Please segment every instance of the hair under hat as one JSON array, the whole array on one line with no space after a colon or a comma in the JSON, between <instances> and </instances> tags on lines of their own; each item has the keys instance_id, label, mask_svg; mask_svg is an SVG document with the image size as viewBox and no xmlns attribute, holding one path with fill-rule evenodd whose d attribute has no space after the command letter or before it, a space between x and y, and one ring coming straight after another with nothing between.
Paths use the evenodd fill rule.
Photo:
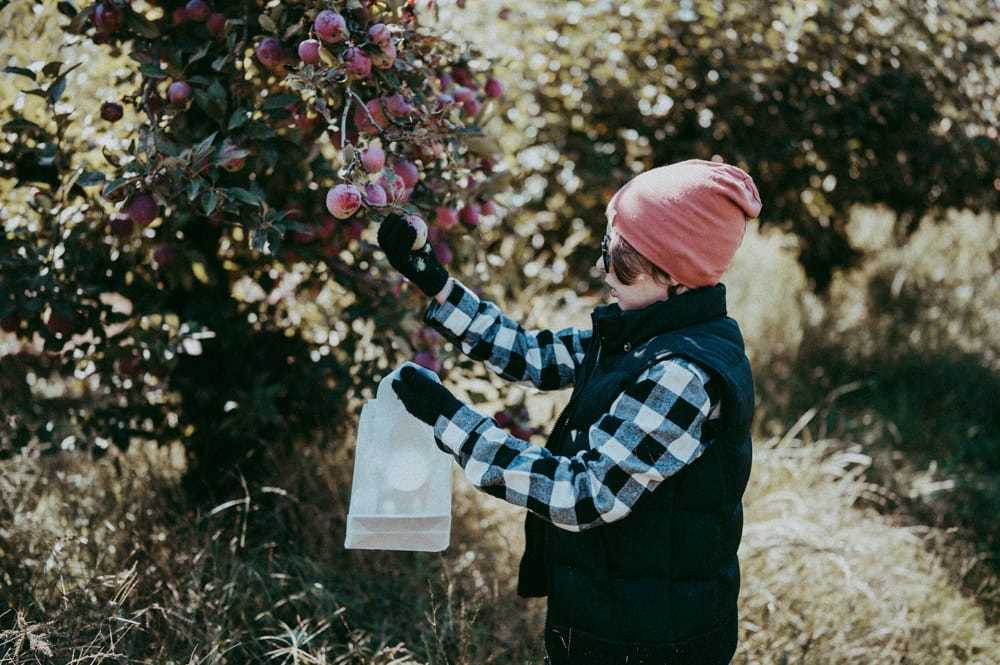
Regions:
<instances>
[{"instance_id":1,"label":"hair under hat","mask_svg":"<svg viewBox=\"0 0 1000 665\"><path fill-rule=\"evenodd\" d=\"M651 169L636 176L617 191L608 204L607 213L612 228L622 235L635 249L682 285L693 288L717 284L742 241L748 219L757 217L761 209L759 193L751 177L737 166L702 160L688 160Z\"/></svg>"}]
</instances>

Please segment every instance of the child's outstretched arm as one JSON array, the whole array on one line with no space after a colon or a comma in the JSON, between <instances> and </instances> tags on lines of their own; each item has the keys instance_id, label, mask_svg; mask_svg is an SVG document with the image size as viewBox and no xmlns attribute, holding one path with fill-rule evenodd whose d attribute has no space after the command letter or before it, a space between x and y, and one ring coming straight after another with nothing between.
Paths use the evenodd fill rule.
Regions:
<instances>
[{"instance_id":1,"label":"child's outstretched arm","mask_svg":"<svg viewBox=\"0 0 1000 665\"><path fill-rule=\"evenodd\" d=\"M392 213L383 220L378 232L378 243L391 264L433 300L425 316L427 323L441 332L473 359L484 361L489 368L506 379L519 382L528 382L542 390L558 389L572 384L577 366L582 360L591 336L590 332L570 328L560 331L528 331L502 314L494 304L483 301L457 281L451 278L425 239L421 242L417 229L401 216Z\"/></svg>"}]
</instances>

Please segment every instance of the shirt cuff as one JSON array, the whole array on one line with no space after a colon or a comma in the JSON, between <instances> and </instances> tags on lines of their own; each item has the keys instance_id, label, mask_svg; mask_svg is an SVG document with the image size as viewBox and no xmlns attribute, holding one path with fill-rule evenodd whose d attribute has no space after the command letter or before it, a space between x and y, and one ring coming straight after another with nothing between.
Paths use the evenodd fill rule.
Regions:
<instances>
[{"instance_id":1,"label":"shirt cuff","mask_svg":"<svg viewBox=\"0 0 1000 665\"><path fill-rule=\"evenodd\" d=\"M456 457L462 453L462 449L471 435L474 435L478 427L490 418L468 405L462 405L454 415L449 418L444 416L439 417L435 426L435 438Z\"/></svg>"},{"instance_id":2,"label":"shirt cuff","mask_svg":"<svg viewBox=\"0 0 1000 665\"><path fill-rule=\"evenodd\" d=\"M453 279L453 287L444 303L440 304L436 301L432 300L425 313L424 320L453 340L461 338L468 329L477 313L481 302L480 298L459 281Z\"/></svg>"}]
</instances>

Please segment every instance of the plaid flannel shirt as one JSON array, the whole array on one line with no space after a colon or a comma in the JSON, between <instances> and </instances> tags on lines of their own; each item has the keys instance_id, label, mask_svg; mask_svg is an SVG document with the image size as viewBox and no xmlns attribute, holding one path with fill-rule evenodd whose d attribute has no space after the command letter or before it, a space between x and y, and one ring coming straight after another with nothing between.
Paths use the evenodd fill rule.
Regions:
<instances>
[{"instance_id":1,"label":"plaid flannel shirt","mask_svg":"<svg viewBox=\"0 0 1000 665\"><path fill-rule=\"evenodd\" d=\"M453 413L440 415L434 429L438 444L453 455L472 484L487 493L526 508L560 528L575 532L627 517L639 498L701 455L710 441L701 440L707 421L719 418L721 405L708 385L709 377L700 367L681 358L667 358L642 373L635 382L614 400L609 412L599 417L586 433L572 433L589 437L589 445L572 457L556 456L543 447L515 438L467 403ZM502 314L495 304L482 300L456 280L445 304L431 303L424 319L473 359L482 360L492 371L513 382L526 382L544 391L570 386L594 333L572 327L557 331L528 331Z\"/></svg>"}]
</instances>

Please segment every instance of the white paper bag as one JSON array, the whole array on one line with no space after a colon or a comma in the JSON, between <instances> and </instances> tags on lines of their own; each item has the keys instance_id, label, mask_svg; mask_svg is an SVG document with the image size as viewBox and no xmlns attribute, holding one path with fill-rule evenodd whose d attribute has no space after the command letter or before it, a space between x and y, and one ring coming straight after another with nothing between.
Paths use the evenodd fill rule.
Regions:
<instances>
[{"instance_id":1,"label":"white paper bag","mask_svg":"<svg viewBox=\"0 0 1000 665\"><path fill-rule=\"evenodd\" d=\"M398 374L398 368L380 382L375 399L365 403L360 416L346 534L345 547L353 549L440 551L449 545L451 517L451 472L452 458L436 446L432 428L407 412L390 384ZM434 378L438 380L436 375L412 363L404 363Z\"/></svg>"}]
</instances>

